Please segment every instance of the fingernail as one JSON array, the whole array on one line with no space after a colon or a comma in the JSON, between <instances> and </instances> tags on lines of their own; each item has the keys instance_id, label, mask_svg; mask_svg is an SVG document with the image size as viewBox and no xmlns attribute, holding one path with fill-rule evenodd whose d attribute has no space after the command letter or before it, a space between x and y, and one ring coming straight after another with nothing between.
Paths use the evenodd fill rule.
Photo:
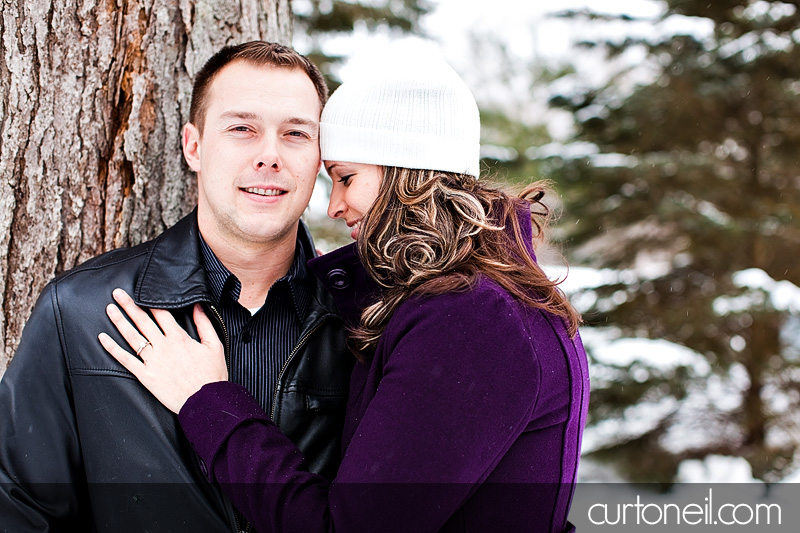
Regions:
<instances>
[{"instance_id":1,"label":"fingernail","mask_svg":"<svg viewBox=\"0 0 800 533\"><path fill-rule=\"evenodd\" d=\"M125 291L120 288L115 288L112 293L113 297L118 300L125 297L126 295Z\"/></svg>"}]
</instances>

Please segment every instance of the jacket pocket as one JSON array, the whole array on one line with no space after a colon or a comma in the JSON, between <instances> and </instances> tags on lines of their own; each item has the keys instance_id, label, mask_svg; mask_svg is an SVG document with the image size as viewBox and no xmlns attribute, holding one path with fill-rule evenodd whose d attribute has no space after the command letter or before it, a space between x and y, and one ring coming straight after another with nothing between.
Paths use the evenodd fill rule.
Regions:
<instances>
[{"instance_id":1,"label":"jacket pocket","mask_svg":"<svg viewBox=\"0 0 800 533\"><path fill-rule=\"evenodd\" d=\"M327 412L343 410L345 406L346 398L344 394L340 395L328 395L306 394L305 397L307 410L313 413Z\"/></svg>"}]
</instances>

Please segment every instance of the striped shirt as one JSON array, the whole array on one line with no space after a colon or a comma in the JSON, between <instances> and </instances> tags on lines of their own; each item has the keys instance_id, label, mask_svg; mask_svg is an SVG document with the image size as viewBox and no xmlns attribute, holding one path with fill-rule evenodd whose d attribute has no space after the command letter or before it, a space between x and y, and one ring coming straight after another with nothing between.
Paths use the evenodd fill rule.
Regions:
<instances>
[{"instance_id":1,"label":"striped shirt","mask_svg":"<svg viewBox=\"0 0 800 533\"><path fill-rule=\"evenodd\" d=\"M281 370L300 337L302 323L308 314L312 291L306 265L306 259L302 244L298 241L295 247L295 257L287 274L272 285L262 307L253 314L237 302L241 292L241 281L225 267L201 237L200 241L206 274L209 281L213 298L228 331L230 360L229 367L229 380L247 388L267 413L271 413L275 387Z\"/></svg>"}]
</instances>

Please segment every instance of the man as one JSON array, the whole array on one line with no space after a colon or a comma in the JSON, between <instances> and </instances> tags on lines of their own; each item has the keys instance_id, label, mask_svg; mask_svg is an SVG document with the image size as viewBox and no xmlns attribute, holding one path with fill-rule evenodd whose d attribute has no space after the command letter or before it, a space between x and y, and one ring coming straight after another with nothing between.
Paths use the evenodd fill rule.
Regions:
<instances>
[{"instance_id":1,"label":"man","mask_svg":"<svg viewBox=\"0 0 800 533\"><path fill-rule=\"evenodd\" d=\"M306 269L305 261L316 255L309 233L299 218L308 203L320 165L318 141L319 118L328 90L317 68L293 50L273 43L254 42L224 49L210 59L195 79L189 120L182 133L183 156L198 178L198 208L156 239L133 248L108 252L53 280L42 293L23 334L20 345L0 385L0 531L233 531L247 528L228 501L206 479L204 466L186 443L174 417L109 356L96 339L99 332L114 330L104 311L115 287L124 288L141 306L170 309L186 330L196 337L192 316L193 304L200 303L215 323L226 348L231 380L247 386L278 425L302 449L309 469L332 478L340 459L339 440L352 356L345 352L344 328L328 294Z\"/></svg>"}]
</instances>

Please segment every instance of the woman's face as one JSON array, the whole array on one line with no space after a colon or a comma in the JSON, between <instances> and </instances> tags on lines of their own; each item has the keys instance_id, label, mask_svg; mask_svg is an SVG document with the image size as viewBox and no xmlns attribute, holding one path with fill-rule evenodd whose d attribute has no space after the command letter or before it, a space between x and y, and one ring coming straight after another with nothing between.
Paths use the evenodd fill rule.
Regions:
<instances>
[{"instance_id":1,"label":"woman's face","mask_svg":"<svg viewBox=\"0 0 800 533\"><path fill-rule=\"evenodd\" d=\"M325 167L332 180L333 184L328 211L328 215L332 218L341 218L352 228L351 237L357 239L361 221L377 197L382 179L382 167L377 165L334 161L324 161Z\"/></svg>"}]
</instances>

